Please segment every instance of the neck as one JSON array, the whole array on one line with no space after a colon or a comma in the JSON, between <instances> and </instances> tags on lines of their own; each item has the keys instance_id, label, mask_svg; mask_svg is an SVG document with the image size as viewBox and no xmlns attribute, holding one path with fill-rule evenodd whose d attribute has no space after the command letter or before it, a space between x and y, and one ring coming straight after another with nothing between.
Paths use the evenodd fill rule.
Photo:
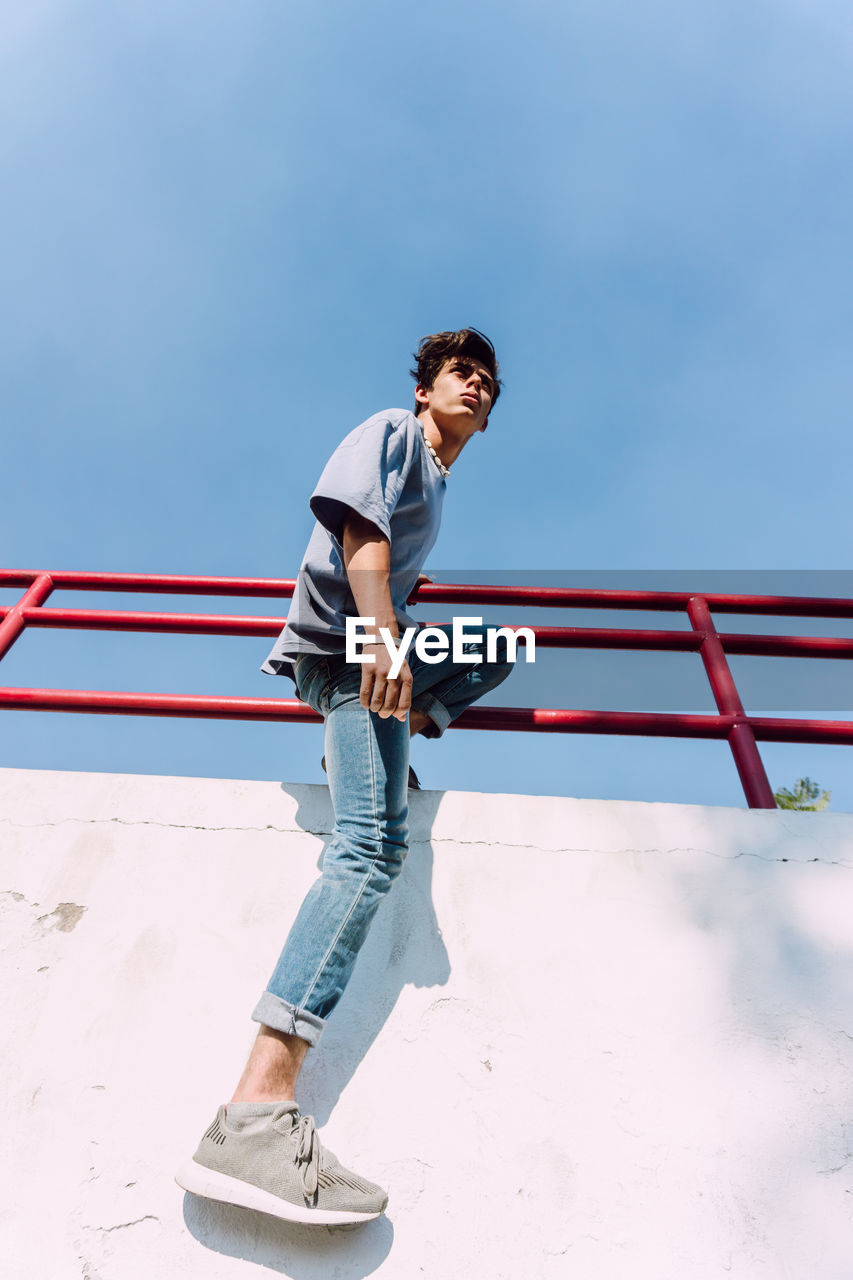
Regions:
<instances>
[{"instance_id":1,"label":"neck","mask_svg":"<svg viewBox=\"0 0 853 1280\"><path fill-rule=\"evenodd\" d=\"M422 426L426 437L445 467L450 468L453 462L457 459L470 437L460 439L442 428L433 418L431 412L427 409L418 416L418 420Z\"/></svg>"}]
</instances>

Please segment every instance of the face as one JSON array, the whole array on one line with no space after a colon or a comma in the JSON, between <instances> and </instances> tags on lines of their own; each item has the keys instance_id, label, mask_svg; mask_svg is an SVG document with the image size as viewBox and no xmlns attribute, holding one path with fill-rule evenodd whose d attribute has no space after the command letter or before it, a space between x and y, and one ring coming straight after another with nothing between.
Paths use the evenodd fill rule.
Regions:
<instances>
[{"instance_id":1,"label":"face","mask_svg":"<svg viewBox=\"0 0 853 1280\"><path fill-rule=\"evenodd\" d=\"M456 434L468 436L485 429L494 393L494 381L486 366L478 360L464 355L447 360L436 376L433 387L427 390L419 384L415 390L416 401L428 409L437 425Z\"/></svg>"}]
</instances>

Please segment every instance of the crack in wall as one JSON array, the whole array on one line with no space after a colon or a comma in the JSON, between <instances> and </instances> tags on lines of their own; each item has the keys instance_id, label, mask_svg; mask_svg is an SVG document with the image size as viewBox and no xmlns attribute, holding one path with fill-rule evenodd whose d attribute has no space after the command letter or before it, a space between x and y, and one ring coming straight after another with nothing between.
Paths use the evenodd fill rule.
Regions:
<instances>
[{"instance_id":1,"label":"crack in wall","mask_svg":"<svg viewBox=\"0 0 853 1280\"><path fill-rule=\"evenodd\" d=\"M95 1233L102 1239L112 1233L129 1229L150 1221L160 1224L160 1219L157 1215L147 1214L136 1219L107 1226L102 1226L91 1224L81 1224L80 1229L85 1232ZM77 1260L81 1265L81 1280L101 1280L101 1274L95 1267L92 1261L82 1253L78 1253ZM79 1239L76 1243L78 1249L84 1246L84 1242Z\"/></svg>"},{"instance_id":2,"label":"crack in wall","mask_svg":"<svg viewBox=\"0 0 853 1280\"><path fill-rule=\"evenodd\" d=\"M86 1224L81 1224L83 1230L97 1232L104 1235L134 1227L146 1221L154 1221L159 1223L160 1219L157 1215L147 1214L139 1218L126 1222L115 1224L109 1227Z\"/></svg>"},{"instance_id":3,"label":"crack in wall","mask_svg":"<svg viewBox=\"0 0 853 1280\"><path fill-rule=\"evenodd\" d=\"M817 856L809 858L769 857L749 851L740 851L734 854L723 854L710 849L693 846L678 846L666 848L654 847L625 847L605 849L585 846L545 846L533 844L516 844L501 840L462 840L452 837L436 837L428 841L411 841L412 848L420 844L429 845L450 844L466 847L478 846L486 848L498 847L510 850L530 851L540 853L618 855L649 855L664 856L676 854L696 854L732 862L748 856L769 863L791 863L797 865L806 865L810 863L819 863L853 869L853 861L833 860Z\"/></svg>"},{"instance_id":4,"label":"crack in wall","mask_svg":"<svg viewBox=\"0 0 853 1280\"><path fill-rule=\"evenodd\" d=\"M270 823L258 826L241 826L229 825L217 826L202 824L162 822L148 819L127 819L116 817L91 819L75 817L69 817L53 821L27 822L18 822L8 818L0 818L0 824L8 826L13 829L26 830L49 829L69 824L93 826L99 825L148 826L165 829L208 831L258 832L273 831L284 834L332 834L326 831L318 832L310 831L298 826L281 827Z\"/></svg>"},{"instance_id":5,"label":"crack in wall","mask_svg":"<svg viewBox=\"0 0 853 1280\"><path fill-rule=\"evenodd\" d=\"M621 847L617 849L605 849L586 846L544 846L530 843L517 843L496 839L486 840L462 839L452 836L435 836L425 840L411 839L410 848L450 844L464 848L472 847L491 848L495 846L511 850L566 854L649 855L696 854L732 862L745 857L755 858L768 863L789 863L800 865L815 863L853 869L853 861L814 856L809 858L771 857L745 850L732 854L719 853L711 849L695 846L655 847ZM53 828L68 824L87 826L110 825L153 827L165 830L176 830L243 833L249 832L306 835L322 838L331 837L331 828L306 828L299 826L279 826L273 823L241 826L162 822L149 819L127 819L116 817L97 819L70 817L51 822L24 823L0 817L0 823L15 829L28 830Z\"/></svg>"}]
</instances>

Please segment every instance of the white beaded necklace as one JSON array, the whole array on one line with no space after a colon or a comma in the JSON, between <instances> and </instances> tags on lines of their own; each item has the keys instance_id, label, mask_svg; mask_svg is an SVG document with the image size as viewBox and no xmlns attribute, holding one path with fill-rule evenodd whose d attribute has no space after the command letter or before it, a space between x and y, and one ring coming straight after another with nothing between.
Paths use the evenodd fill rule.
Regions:
<instances>
[{"instance_id":1,"label":"white beaded necklace","mask_svg":"<svg viewBox=\"0 0 853 1280\"><path fill-rule=\"evenodd\" d=\"M425 445L432 458L439 470L442 476L446 480L449 475L449 468L444 465L439 458L434 448L427 437L422 424L421 428Z\"/></svg>"}]
</instances>

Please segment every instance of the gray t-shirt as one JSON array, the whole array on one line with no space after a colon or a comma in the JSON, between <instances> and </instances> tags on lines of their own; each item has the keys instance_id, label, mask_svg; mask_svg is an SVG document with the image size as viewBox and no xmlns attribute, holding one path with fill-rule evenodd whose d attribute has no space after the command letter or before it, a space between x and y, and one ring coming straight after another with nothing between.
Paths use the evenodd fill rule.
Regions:
<instances>
[{"instance_id":1,"label":"gray t-shirt","mask_svg":"<svg viewBox=\"0 0 853 1280\"><path fill-rule=\"evenodd\" d=\"M390 409L377 413L352 431L332 454L311 497L310 506L317 521L300 569L286 625L261 669L267 673L293 676L291 660L298 655L343 653L345 649L345 618L359 615L343 564L342 532L349 509L375 524L390 541L390 590L393 607L401 627L416 625L404 608L438 533L446 483L426 447L421 426L414 414L404 409Z\"/></svg>"}]
</instances>

